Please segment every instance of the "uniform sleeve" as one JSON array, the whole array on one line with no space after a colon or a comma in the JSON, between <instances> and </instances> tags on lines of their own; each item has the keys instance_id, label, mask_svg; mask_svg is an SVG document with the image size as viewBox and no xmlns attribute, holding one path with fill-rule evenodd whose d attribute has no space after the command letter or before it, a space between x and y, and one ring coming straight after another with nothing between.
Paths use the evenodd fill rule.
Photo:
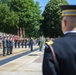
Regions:
<instances>
[{"instance_id":1,"label":"uniform sleeve","mask_svg":"<svg viewBox=\"0 0 76 75\"><path fill-rule=\"evenodd\" d=\"M43 75L57 75L57 71L56 73L54 62L52 56L51 51L49 46L45 45L44 57L43 58L43 63L42 67Z\"/></svg>"}]
</instances>

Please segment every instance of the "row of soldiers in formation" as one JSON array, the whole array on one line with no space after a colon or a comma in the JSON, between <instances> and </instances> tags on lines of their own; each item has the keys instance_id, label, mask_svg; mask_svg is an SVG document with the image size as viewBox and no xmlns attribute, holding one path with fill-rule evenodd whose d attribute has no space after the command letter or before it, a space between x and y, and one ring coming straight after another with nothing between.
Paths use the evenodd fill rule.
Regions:
<instances>
[{"instance_id":1,"label":"row of soldiers in formation","mask_svg":"<svg viewBox=\"0 0 76 75\"><path fill-rule=\"evenodd\" d=\"M13 47L18 48L20 48L22 45L22 49L23 47L27 48L27 42L28 40L27 39L23 40L12 40L12 37L3 37L3 41L2 39L3 45L3 56L12 54L13 48ZM31 49L32 52L33 48L34 40L31 38L30 37L28 45Z\"/></svg>"},{"instance_id":2,"label":"row of soldiers in formation","mask_svg":"<svg viewBox=\"0 0 76 75\"><path fill-rule=\"evenodd\" d=\"M13 47L18 48L22 47L23 49L23 47L27 48L27 44L31 50L32 52L33 50L34 40L31 36L29 39L17 40L13 40L12 37L3 37L3 42L2 40L3 44L3 56L7 55L12 54L13 48ZM39 50L42 51L43 48L45 43L45 39L42 35L42 38L40 35L39 40L38 42L37 42L39 46ZM47 37L46 40L48 39Z\"/></svg>"},{"instance_id":3,"label":"row of soldiers in formation","mask_svg":"<svg viewBox=\"0 0 76 75\"><path fill-rule=\"evenodd\" d=\"M12 54L13 46L13 42L11 37L6 37L8 38L4 37L3 38L2 42L3 44L3 57L4 55L5 57L6 53L8 54L6 55ZM6 52L6 51L7 51L7 52Z\"/></svg>"},{"instance_id":4,"label":"row of soldiers in formation","mask_svg":"<svg viewBox=\"0 0 76 75\"><path fill-rule=\"evenodd\" d=\"M25 45L25 48L27 48L27 39L25 40L15 40L14 43L16 49L18 47L19 49L22 45L22 49Z\"/></svg>"}]
</instances>

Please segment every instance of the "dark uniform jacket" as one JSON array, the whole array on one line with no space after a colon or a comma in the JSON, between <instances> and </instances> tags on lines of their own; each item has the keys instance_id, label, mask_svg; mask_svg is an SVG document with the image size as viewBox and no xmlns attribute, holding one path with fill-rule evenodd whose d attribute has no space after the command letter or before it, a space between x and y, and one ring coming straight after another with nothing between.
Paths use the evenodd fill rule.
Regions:
<instances>
[{"instance_id":1,"label":"dark uniform jacket","mask_svg":"<svg viewBox=\"0 0 76 75\"><path fill-rule=\"evenodd\" d=\"M10 40L8 39L6 40L7 44L7 47L10 48Z\"/></svg>"},{"instance_id":2,"label":"dark uniform jacket","mask_svg":"<svg viewBox=\"0 0 76 75\"><path fill-rule=\"evenodd\" d=\"M3 41L3 47L7 47L7 44L6 39L3 39L2 43Z\"/></svg>"},{"instance_id":3,"label":"dark uniform jacket","mask_svg":"<svg viewBox=\"0 0 76 75\"><path fill-rule=\"evenodd\" d=\"M55 64L51 53L51 51L49 45L46 44L45 49L43 60L43 65L42 69L43 71L43 75L76 75L76 33L68 33L62 37L58 39L53 40L53 44L51 44L54 50L54 51L56 58L56 62Z\"/></svg>"}]
</instances>

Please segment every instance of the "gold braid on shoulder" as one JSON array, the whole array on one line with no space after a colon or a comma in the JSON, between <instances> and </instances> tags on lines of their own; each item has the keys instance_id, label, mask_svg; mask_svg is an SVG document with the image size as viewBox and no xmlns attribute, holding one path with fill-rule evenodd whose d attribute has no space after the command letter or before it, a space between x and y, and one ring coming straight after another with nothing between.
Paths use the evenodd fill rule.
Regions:
<instances>
[{"instance_id":1,"label":"gold braid on shoulder","mask_svg":"<svg viewBox=\"0 0 76 75\"><path fill-rule=\"evenodd\" d=\"M51 40L50 41L45 43L49 46L55 43Z\"/></svg>"},{"instance_id":2,"label":"gold braid on shoulder","mask_svg":"<svg viewBox=\"0 0 76 75\"><path fill-rule=\"evenodd\" d=\"M50 41L45 43L49 46L52 53L52 58L53 56L54 63L56 63L56 58L53 47L52 48L52 44L54 44L54 43L51 39Z\"/></svg>"}]
</instances>

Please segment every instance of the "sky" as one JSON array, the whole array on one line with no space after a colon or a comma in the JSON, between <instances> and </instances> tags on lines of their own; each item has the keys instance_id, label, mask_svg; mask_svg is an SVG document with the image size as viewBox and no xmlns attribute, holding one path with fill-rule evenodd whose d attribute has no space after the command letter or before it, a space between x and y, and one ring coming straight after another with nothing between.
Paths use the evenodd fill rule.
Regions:
<instances>
[{"instance_id":1,"label":"sky","mask_svg":"<svg viewBox=\"0 0 76 75\"><path fill-rule=\"evenodd\" d=\"M49 0L33 0L39 2L41 7L41 10L44 11L45 7ZM71 5L76 5L76 0L67 0L67 2Z\"/></svg>"}]
</instances>

